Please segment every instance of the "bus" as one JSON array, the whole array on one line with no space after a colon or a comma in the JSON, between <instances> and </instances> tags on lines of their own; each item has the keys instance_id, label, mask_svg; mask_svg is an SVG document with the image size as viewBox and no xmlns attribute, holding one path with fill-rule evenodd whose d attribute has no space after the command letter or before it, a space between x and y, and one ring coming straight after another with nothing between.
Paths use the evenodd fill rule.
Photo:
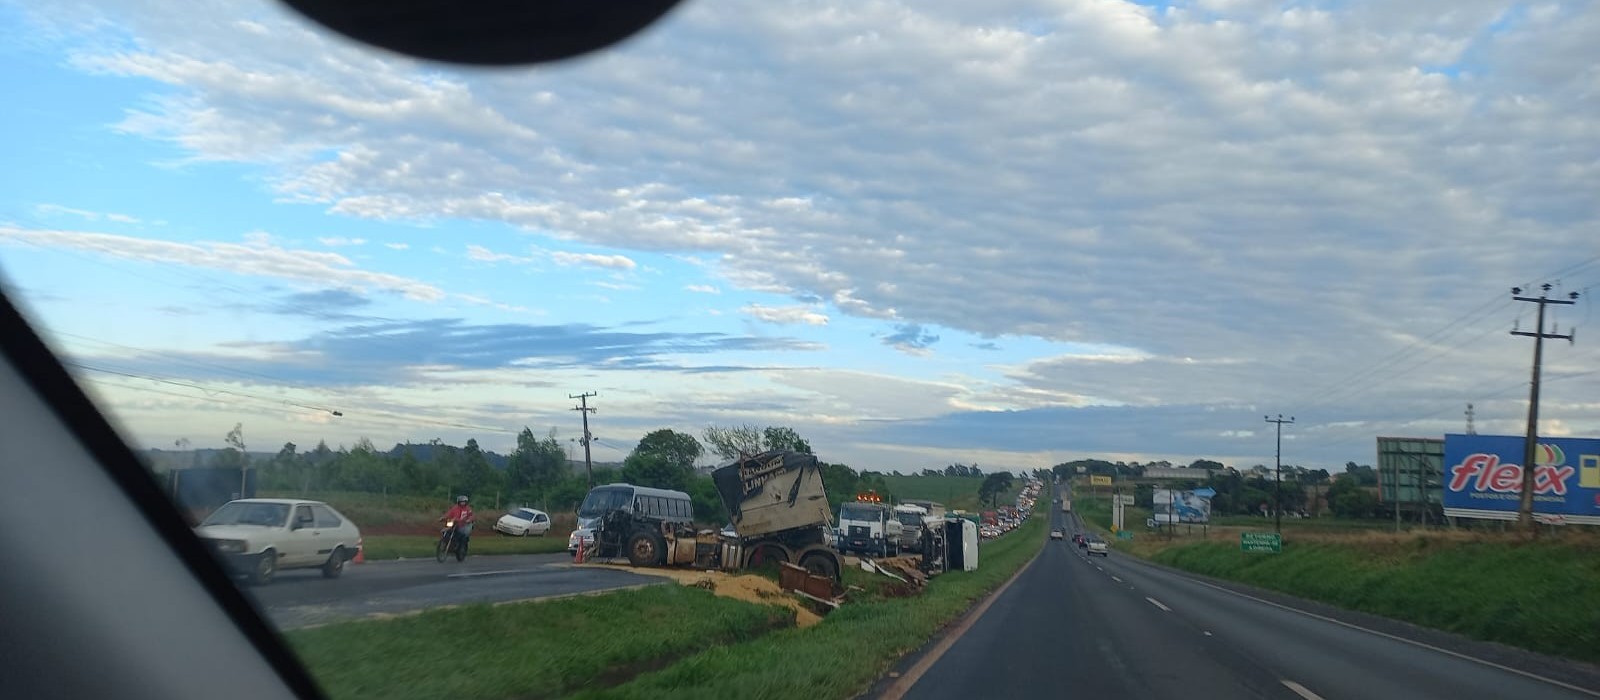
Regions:
<instances>
[{"instance_id":1,"label":"bus","mask_svg":"<svg viewBox=\"0 0 1600 700\"><path fill-rule=\"evenodd\" d=\"M686 492L618 483L594 487L588 494L577 511L577 526L569 536L568 552L575 557L581 542L586 549L594 544L593 525L607 513L620 510L635 514L649 516L669 522L688 524L693 521L693 509L691 497Z\"/></svg>"}]
</instances>

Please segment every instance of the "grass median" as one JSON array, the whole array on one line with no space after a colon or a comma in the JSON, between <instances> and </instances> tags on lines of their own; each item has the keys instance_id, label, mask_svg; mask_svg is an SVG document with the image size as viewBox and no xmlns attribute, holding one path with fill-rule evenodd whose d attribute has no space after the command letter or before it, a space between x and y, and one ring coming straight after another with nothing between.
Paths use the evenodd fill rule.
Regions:
<instances>
[{"instance_id":1,"label":"grass median","mask_svg":"<svg viewBox=\"0 0 1600 700\"><path fill-rule=\"evenodd\" d=\"M536 554L541 553L565 552L567 548L567 538L552 536L538 537L513 537L501 536L486 528L478 528L472 537L469 550L472 555ZM364 537L363 546L366 560L376 560L407 558L433 558L439 539L438 535L370 535Z\"/></svg>"},{"instance_id":2,"label":"grass median","mask_svg":"<svg viewBox=\"0 0 1600 700\"><path fill-rule=\"evenodd\" d=\"M1047 519L1036 516L1008 535L981 546L978 571L946 573L933 579L920 597L851 601L812 628L783 630L746 643L714 647L614 688L578 693L580 698L750 698L809 700L852 697L860 693L901 656L915 650L1026 564L1043 547Z\"/></svg>"},{"instance_id":3,"label":"grass median","mask_svg":"<svg viewBox=\"0 0 1600 700\"><path fill-rule=\"evenodd\" d=\"M442 609L390 620L348 622L286 633L289 641L331 698L338 700L419 700L445 697L533 699L561 697L574 691L621 681L704 648L743 642L794 623L792 610L732 600L682 586L660 585L642 589L533 603Z\"/></svg>"}]
</instances>

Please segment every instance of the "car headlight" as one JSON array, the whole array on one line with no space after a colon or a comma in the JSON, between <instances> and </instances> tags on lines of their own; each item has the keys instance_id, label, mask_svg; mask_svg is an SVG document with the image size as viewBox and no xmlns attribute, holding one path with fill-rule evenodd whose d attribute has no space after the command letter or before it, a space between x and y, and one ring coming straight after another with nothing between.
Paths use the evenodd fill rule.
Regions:
<instances>
[{"instance_id":1,"label":"car headlight","mask_svg":"<svg viewBox=\"0 0 1600 700\"><path fill-rule=\"evenodd\" d=\"M213 545L219 552L230 553L241 553L245 551L246 547L246 542L237 540L213 540Z\"/></svg>"}]
</instances>

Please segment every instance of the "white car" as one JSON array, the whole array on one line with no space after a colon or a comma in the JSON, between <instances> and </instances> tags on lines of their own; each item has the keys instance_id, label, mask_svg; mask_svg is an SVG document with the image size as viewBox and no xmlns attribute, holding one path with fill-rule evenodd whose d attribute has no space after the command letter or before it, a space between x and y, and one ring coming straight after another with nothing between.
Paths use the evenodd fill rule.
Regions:
<instances>
[{"instance_id":1,"label":"white car","mask_svg":"<svg viewBox=\"0 0 1600 700\"><path fill-rule=\"evenodd\" d=\"M325 578L338 578L348 561L356 557L362 546L362 539L358 528L347 518L323 502L295 499L242 499L229 502L215 511L196 527L196 534L209 544L235 573L246 575L256 584L267 584L280 569L319 568Z\"/></svg>"},{"instance_id":2,"label":"white car","mask_svg":"<svg viewBox=\"0 0 1600 700\"><path fill-rule=\"evenodd\" d=\"M545 536L552 525L550 518L545 512L529 508L518 508L504 515L496 521L493 527L497 531L507 535L516 536Z\"/></svg>"},{"instance_id":3,"label":"white car","mask_svg":"<svg viewBox=\"0 0 1600 700\"><path fill-rule=\"evenodd\" d=\"M1098 555L1104 557L1108 557L1108 544L1102 540L1095 539L1088 542L1087 553L1089 556Z\"/></svg>"}]
</instances>

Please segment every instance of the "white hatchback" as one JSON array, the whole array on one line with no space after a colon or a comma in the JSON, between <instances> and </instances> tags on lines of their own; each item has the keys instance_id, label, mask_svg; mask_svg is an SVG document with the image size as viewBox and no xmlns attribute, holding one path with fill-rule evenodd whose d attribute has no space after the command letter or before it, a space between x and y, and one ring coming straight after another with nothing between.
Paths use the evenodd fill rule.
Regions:
<instances>
[{"instance_id":1,"label":"white hatchback","mask_svg":"<svg viewBox=\"0 0 1600 700\"><path fill-rule=\"evenodd\" d=\"M550 517L545 512L529 508L519 508L505 514L495 522L494 529L506 535L519 536L545 536L551 526Z\"/></svg>"},{"instance_id":2,"label":"white hatchback","mask_svg":"<svg viewBox=\"0 0 1600 700\"><path fill-rule=\"evenodd\" d=\"M357 556L363 544L359 529L347 518L323 502L294 499L241 499L227 503L208 516L195 530L236 573L247 575L253 583L266 584L280 569L319 568L325 578L336 578L341 574L346 563Z\"/></svg>"}]
</instances>

